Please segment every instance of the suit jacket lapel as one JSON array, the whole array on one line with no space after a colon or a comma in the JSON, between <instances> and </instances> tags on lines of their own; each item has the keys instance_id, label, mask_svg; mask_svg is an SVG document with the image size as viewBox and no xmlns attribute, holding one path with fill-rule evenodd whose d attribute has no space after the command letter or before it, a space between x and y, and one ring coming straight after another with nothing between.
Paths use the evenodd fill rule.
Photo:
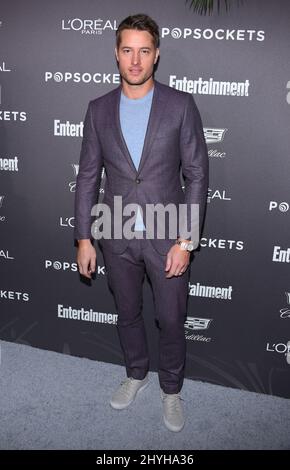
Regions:
<instances>
[{"instance_id":1,"label":"suit jacket lapel","mask_svg":"<svg viewBox=\"0 0 290 470\"><path fill-rule=\"evenodd\" d=\"M117 141L124 155L132 169L136 174L137 171L126 144L121 128L119 109L120 109L120 99L122 87L120 84L119 87L115 90L113 108L113 115L114 131Z\"/></svg>"},{"instance_id":2,"label":"suit jacket lapel","mask_svg":"<svg viewBox=\"0 0 290 470\"><path fill-rule=\"evenodd\" d=\"M160 125L165 106L165 101L163 98L158 82L154 80L154 89L152 101L151 109L148 122L147 129L144 141L144 144L140 161L138 169L138 173L140 173L150 153L152 143L154 139L158 132L159 125Z\"/></svg>"}]
</instances>

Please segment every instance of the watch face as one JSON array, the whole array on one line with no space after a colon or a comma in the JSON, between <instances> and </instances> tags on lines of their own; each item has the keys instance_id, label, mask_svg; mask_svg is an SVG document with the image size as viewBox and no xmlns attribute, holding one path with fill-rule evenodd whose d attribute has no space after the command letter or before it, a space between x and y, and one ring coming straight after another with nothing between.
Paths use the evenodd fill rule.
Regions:
<instances>
[{"instance_id":1,"label":"watch face","mask_svg":"<svg viewBox=\"0 0 290 470\"><path fill-rule=\"evenodd\" d=\"M193 247L193 243L188 243L187 250L189 251L193 251L194 245Z\"/></svg>"}]
</instances>

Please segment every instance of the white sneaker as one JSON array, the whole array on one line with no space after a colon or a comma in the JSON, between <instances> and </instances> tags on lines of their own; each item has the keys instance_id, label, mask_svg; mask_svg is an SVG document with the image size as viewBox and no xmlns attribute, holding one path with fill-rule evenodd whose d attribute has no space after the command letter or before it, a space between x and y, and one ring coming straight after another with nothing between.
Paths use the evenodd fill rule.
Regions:
<instances>
[{"instance_id":1,"label":"white sneaker","mask_svg":"<svg viewBox=\"0 0 290 470\"><path fill-rule=\"evenodd\" d=\"M143 390L148 386L149 382L148 373L143 380L135 379L131 377L127 378L123 381L121 383L118 389L116 390L111 399L110 404L112 408L121 410L128 407L134 400L137 394L138 393Z\"/></svg>"},{"instance_id":2,"label":"white sneaker","mask_svg":"<svg viewBox=\"0 0 290 470\"><path fill-rule=\"evenodd\" d=\"M166 426L170 431L177 432L181 431L184 426L185 421L182 403L181 404L182 399L179 394L168 394L164 393L162 389L160 389L161 393L161 397L163 406L163 414L164 422Z\"/></svg>"}]
</instances>

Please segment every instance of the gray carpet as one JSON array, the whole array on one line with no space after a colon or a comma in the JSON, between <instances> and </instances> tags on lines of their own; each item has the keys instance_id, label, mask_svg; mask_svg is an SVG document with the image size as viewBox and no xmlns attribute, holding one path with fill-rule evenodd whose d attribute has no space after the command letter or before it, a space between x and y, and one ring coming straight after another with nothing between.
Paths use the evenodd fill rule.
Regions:
<instances>
[{"instance_id":1,"label":"gray carpet","mask_svg":"<svg viewBox=\"0 0 290 470\"><path fill-rule=\"evenodd\" d=\"M131 449L178 450L217 449L221 450L236 449L290 449L290 403L287 399L237 390L186 379L182 391L187 418L185 428L179 433L173 433L164 428L157 373L150 373L150 386L140 394L129 409L120 411L113 410L108 403L111 393L125 376L124 367L42 350L13 343L1 342L1 387L0 404L1 414L0 449Z\"/></svg>"}]
</instances>

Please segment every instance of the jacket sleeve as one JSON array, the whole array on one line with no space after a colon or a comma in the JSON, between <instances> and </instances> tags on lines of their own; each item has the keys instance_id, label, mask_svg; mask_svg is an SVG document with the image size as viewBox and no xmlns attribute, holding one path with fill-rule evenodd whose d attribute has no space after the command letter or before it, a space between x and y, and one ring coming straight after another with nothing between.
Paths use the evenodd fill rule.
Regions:
<instances>
[{"instance_id":1,"label":"jacket sleeve","mask_svg":"<svg viewBox=\"0 0 290 470\"><path fill-rule=\"evenodd\" d=\"M92 103L90 100L84 120L83 137L80 156L79 170L76 182L75 203L75 223L74 236L76 240L85 239L92 239L91 230L93 219L91 215L91 209L97 201L99 194L103 162L102 150L93 121L92 110Z\"/></svg>"},{"instance_id":2,"label":"jacket sleeve","mask_svg":"<svg viewBox=\"0 0 290 470\"><path fill-rule=\"evenodd\" d=\"M186 229L192 233L197 233L198 228L198 237L197 244L198 244L205 212L207 199L209 172L208 153L203 131L203 127L199 111L191 94L187 93L187 99L181 126L180 139L181 167L185 185L186 223ZM191 204L198 204L198 220L196 220L196 212L191 212ZM180 227L180 238L188 238L182 236L182 227Z\"/></svg>"}]
</instances>

